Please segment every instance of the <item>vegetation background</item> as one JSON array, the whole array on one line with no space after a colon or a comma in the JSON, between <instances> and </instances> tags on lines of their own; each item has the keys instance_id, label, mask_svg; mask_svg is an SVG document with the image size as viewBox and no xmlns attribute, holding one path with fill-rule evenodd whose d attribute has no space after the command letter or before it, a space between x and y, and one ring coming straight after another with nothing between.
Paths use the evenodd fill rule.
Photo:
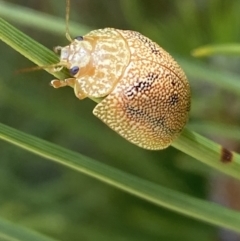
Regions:
<instances>
[{"instance_id":1,"label":"vegetation background","mask_svg":"<svg viewBox=\"0 0 240 241\"><path fill-rule=\"evenodd\" d=\"M34 155L2 141L0 145L1 156L0 160L0 216L19 224L63 241L92 240L154 240L196 240L234 240L238 235L191 219L153 205L79 173ZM171 147L163 151L155 152L143 150L127 142L91 114L96 104L88 99L79 102L70 88L56 90L48 86L52 76L43 71L15 74L16 70L27 67L32 67L32 63L1 42L0 47L1 56L0 61L1 72L0 81L0 121L15 128L70 149L77 151L109 165L170 188L196 197L221 203L240 210L240 194L239 183L212 170ZM136 30L147 36L159 44L176 58L187 74L192 88L192 106L189 127L231 149L240 150L238 130L239 131L240 110L239 97L202 77L202 73L191 71L191 65L203 65L209 71L226 71L230 74L239 75L239 56L215 56L199 60L192 57L191 52L194 48L207 44L238 42L240 38L240 1L206 0L157 1L135 0L117 0L113 1L103 0L71 0L71 10L70 19L93 29L108 27ZM11 23L36 40L49 48L59 45L63 46L68 44L64 32L64 25L61 33L52 33L33 27L14 22L9 19ZM26 0L8 0L7 2L63 18L65 17L65 1L53 0L44 1ZM87 32L79 32L80 36Z\"/></svg>"}]
</instances>

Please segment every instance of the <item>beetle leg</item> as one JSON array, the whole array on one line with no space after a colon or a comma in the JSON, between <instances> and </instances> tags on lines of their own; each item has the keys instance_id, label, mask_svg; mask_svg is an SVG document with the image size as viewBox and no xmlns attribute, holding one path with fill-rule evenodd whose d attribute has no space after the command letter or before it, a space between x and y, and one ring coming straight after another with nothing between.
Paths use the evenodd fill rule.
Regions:
<instances>
[{"instance_id":1,"label":"beetle leg","mask_svg":"<svg viewBox=\"0 0 240 241\"><path fill-rule=\"evenodd\" d=\"M53 49L56 54L57 52L57 54L61 51L62 47L60 46L55 46Z\"/></svg>"},{"instance_id":2,"label":"beetle leg","mask_svg":"<svg viewBox=\"0 0 240 241\"><path fill-rule=\"evenodd\" d=\"M55 88L65 87L66 86L70 86L70 87L74 88L76 80L75 78L68 78L64 80L61 80L55 79L50 82L50 85Z\"/></svg>"},{"instance_id":3,"label":"beetle leg","mask_svg":"<svg viewBox=\"0 0 240 241\"><path fill-rule=\"evenodd\" d=\"M87 96L81 89L80 87L79 89L78 81L77 83L76 78L68 78L64 80L61 80L55 79L50 82L50 85L55 88L66 87L64 86L69 86L75 89L74 90L74 91L77 98L82 99L86 98Z\"/></svg>"}]
</instances>

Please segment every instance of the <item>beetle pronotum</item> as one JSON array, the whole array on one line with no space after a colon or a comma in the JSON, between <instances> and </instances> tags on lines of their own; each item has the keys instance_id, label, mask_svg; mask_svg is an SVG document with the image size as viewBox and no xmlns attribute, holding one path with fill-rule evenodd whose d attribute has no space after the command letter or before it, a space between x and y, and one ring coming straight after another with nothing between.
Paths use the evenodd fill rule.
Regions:
<instances>
[{"instance_id":1,"label":"beetle pronotum","mask_svg":"<svg viewBox=\"0 0 240 241\"><path fill-rule=\"evenodd\" d=\"M111 28L98 29L90 32L86 36L81 36L71 39L68 28L69 8L71 1L67 0L66 29L66 36L71 43L65 47L57 46L55 50L60 51L60 61L55 65L61 67L56 69L57 72L63 67L70 69L70 74L74 77L63 80L52 80L51 85L56 88L67 86L71 86L74 90L76 97L82 99L89 97L96 98L105 97L93 110L93 114L99 118L111 128L129 141L143 148L153 150L162 149L168 147L175 138L178 137L187 121L190 108L190 86L184 73L175 60L163 49L148 38L135 31L123 30Z\"/></svg>"}]
</instances>

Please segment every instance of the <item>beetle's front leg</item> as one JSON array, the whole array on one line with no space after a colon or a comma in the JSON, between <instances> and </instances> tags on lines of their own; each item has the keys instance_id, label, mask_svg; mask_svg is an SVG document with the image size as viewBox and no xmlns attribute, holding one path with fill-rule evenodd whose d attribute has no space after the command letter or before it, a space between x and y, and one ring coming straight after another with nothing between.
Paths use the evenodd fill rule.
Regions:
<instances>
[{"instance_id":1,"label":"beetle's front leg","mask_svg":"<svg viewBox=\"0 0 240 241\"><path fill-rule=\"evenodd\" d=\"M76 96L77 98L82 99L86 98L87 96L82 90L79 85L76 79L77 78L68 78L64 80L61 80L55 79L50 82L50 85L55 88L66 87L64 86L69 86L73 88Z\"/></svg>"},{"instance_id":2,"label":"beetle's front leg","mask_svg":"<svg viewBox=\"0 0 240 241\"><path fill-rule=\"evenodd\" d=\"M76 79L74 78L68 78L64 80L61 80L55 79L50 82L50 85L55 88L66 87L64 86L69 86L73 88L74 88L76 81Z\"/></svg>"}]
</instances>

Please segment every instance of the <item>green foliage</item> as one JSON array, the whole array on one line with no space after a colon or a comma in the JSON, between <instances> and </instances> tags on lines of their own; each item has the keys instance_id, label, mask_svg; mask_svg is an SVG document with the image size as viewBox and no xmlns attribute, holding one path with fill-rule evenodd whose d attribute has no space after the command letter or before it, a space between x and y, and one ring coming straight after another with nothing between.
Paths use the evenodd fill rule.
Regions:
<instances>
[{"instance_id":1,"label":"green foliage","mask_svg":"<svg viewBox=\"0 0 240 241\"><path fill-rule=\"evenodd\" d=\"M196 236L203 240L211 239L217 231L212 227L158 207L67 168L45 160L1 141L0 196L0 215L6 219L61 240L174 240L193 240ZM32 65L10 48L1 42L1 55L0 64L2 71L0 79L0 114L1 122L20 130L78 152L101 162L112 170L110 166L139 177L146 182L151 182L168 189L170 194L179 193L179 200L187 193L185 205L191 206L189 202L189 195L208 200L207 188L209 176L213 171L171 147L161 152L151 152L140 149L127 142L105 126L91 114L95 104L89 100L80 101L75 98L71 89L55 90L47 86L52 77L43 71L34 73L14 74L15 71ZM234 139L240 138L236 130L239 118L239 103L233 94L240 95L236 59L228 59L222 56L214 56L200 63L188 55L192 49L204 44L234 42L239 38L239 30L236 32L236 18L240 18L236 10L238 3L233 1L226 8L217 0L199 6L188 1L161 1L148 4L144 1L119 1L115 2L92 0L84 5L72 0L72 18L93 27L70 25L71 30L75 35L83 34L88 30L107 26L134 29L152 38L165 48L177 58L189 77L193 93L193 101L190 124L202 133L221 143L220 135L226 137L226 128ZM0 16L7 18L24 32L50 48L55 45L63 45L68 44L64 37L64 22L52 17L58 15L63 18L65 9L64 1L45 1L38 4L39 12L33 12L29 9L19 8L1 2ZM214 212L228 216L237 225L233 218L239 214L227 210ZM232 227L221 222L221 217L215 222L210 222L210 217L204 216L200 219L226 227ZM56 57L49 52L53 57L37 63L41 65L57 61ZM205 125L208 121L226 126L218 129ZM238 175L238 168L225 165L227 169L235 169L234 177ZM42 61L45 55L40 51L35 54ZM3 229L0 222L1 232L15 233L10 229ZM222 35L227 23L228 34ZM32 17L29 21L24 21L24 16ZM52 15L41 15L46 10ZM193 144L195 140L190 141L188 150ZM43 25L39 18L48 22ZM230 142L221 142L231 147ZM169 202L174 200L174 195L170 197ZM204 120L204 126L198 123ZM176 204L182 203L176 198ZM14 8L19 11L14 14ZM57 156L61 151L55 151ZM200 201L200 208L204 206ZM41 142L36 146L41 147ZM224 165L220 169L225 170ZM203 152L203 156L208 154Z\"/></svg>"}]
</instances>

